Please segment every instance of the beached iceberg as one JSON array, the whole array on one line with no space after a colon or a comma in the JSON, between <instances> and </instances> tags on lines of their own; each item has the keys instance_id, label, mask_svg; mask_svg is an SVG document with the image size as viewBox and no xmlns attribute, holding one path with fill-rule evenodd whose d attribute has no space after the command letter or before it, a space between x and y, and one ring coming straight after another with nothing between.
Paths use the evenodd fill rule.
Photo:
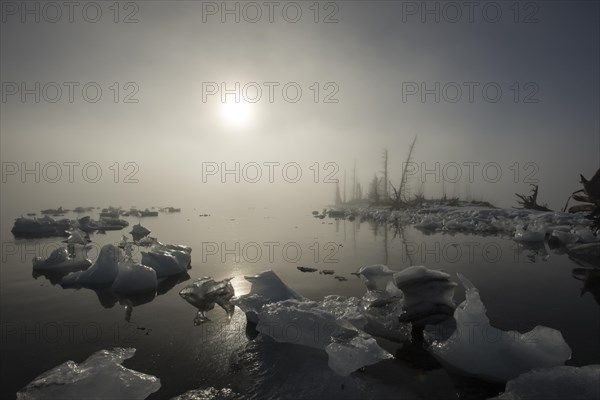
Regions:
<instances>
[{"instance_id":1,"label":"beached iceberg","mask_svg":"<svg viewBox=\"0 0 600 400\"><path fill-rule=\"evenodd\" d=\"M71 399L143 399L160 389L160 381L157 377L126 368L121 365L123 361L132 357L135 352L135 348L115 348L111 350L101 350L93 354L80 364L73 361L68 361L40 375L17 393L17 400L54 399L60 400Z\"/></svg>"},{"instance_id":2,"label":"beached iceberg","mask_svg":"<svg viewBox=\"0 0 600 400\"><path fill-rule=\"evenodd\" d=\"M440 362L465 374L491 381L502 382L512 379L535 368L560 366L571 357L571 349L564 340L561 333L554 329L538 325L526 334L515 331L503 331L491 326L477 288L463 276L458 274L459 278L466 290L466 300L457 307L454 313L456 324L456 331L446 340L439 340L432 334L426 333L426 339L431 342L428 349Z\"/></svg>"},{"instance_id":3,"label":"beached iceberg","mask_svg":"<svg viewBox=\"0 0 600 400\"><path fill-rule=\"evenodd\" d=\"M564 366L537 369L523 374L507 383L505 392L490 400L561 400L565 399L574 400L583 400L600 399L600 365L589 365L584 367Z\"/></svg>"}]
</instances>

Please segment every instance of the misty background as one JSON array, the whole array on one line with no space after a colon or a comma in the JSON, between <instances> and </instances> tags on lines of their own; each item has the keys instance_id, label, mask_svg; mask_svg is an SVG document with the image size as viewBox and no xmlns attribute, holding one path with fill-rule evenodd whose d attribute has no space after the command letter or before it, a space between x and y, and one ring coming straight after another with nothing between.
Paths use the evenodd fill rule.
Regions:
<instances>
[{"instance_id":1,"label":"misty background","mask_svg":"<svg viewBox=\"0 0 600 400\"><path fill-rule=\"evenodd\" d=\"M413 190L423 189L426 196L457 195L508 207L517 206L514 193L529 193L527 177L540 180L539 202L560 210L571 192L580 188L579 173L590 178L600 165L599 85L600 3L587 1L534 1L535 8L521 7L516 17L510 2L494 2L503 12L497 22L488 22L478 7L469 22L464 3L457 2L463 14L458 22L448 22L449 8L437 23L433 15L420 15L420 7L443 7L443 2L338 1L318 3L319 15L315 23L314 2L296 2L303 14L296 23L288 22L281 14L286 2L277 3L271 23L261 2L263 17L254 24L227 14L225 24L205 2L150 2L121 3L117 21L109 3L99 2L103 17L93 24L82 18L81 8L75 9L73 23L64 14L56 24L22 14L2 4L0 75L2 83L0 132L3 173L0 199L3 217L51 207L100 206L115 205L145 207L157 206L198 207L199 211L245 206L303 206L318 209L334 201L335 183L325 182L324 175L334 170L343 187L344 170L350 191L354 164L365 193L374 173L380 173L382 149L389 149L391 181L397 185L411 140L417 135L414 162L432 171L439 162L439 182L433 174L411 178ZM263 87L262 99L247 106L248 118L235 127L221 117L223 103L218 95L202 98L208 81L231 88L254 81ZM459 101L446 101L455 94L451 90L436 103L433 96L406 95L407 84L425 82L427 89L450 82L477 82L472 103L464 90ZM263 177L256 183L221 175L202 176L208 162L233 168L237 161L241 167L253 162L263 166ZM28 95L8 93L24 81L28 89L54 82L63 88L62 97L54 103ZM275 168L274 183L268 181L266 162L298 163L303 178L292 184L283 177L281 167ZM302 97L295 103L285 101L280 88L290 81L302 89ZM90 81L102 89L102 97L95 103L84 100L81 88ZM86 182L81 171L87 162L99 165L103 176L95 183ZM490 102L483 98L481 88L490 81L502 88L500 101ZM459 183L445 182L441 169L449 164L462 166ZM44 179L42 168L53 178L51 163L63 164L62 176L56 184ZM40 162L40 183L32 173L22 179L20 167L34 168ZM264 82L278 82L273 102L269 102ZM484 176L483 165L495 162L502 175L495 183L495 168ZM77 82L71 103L64 82ZM463 163L475 163L473 182L467 183L468 167ZM69 183L67 163L75 163L73 181ZM336 87L335 104L322 101ZM245 3L227 2L228 7L242 11ZM315 184L314 162L321 172ZM520 85L518 101L514 99L516 82ZM130 13L137 22L123 23ZM311 88L317 82L318 103ZM326 162L337 167L325 171ZM46 98L55 96L50 86ZM219 9L224 2L210 3Z\"/></svg>"}]
</instances>

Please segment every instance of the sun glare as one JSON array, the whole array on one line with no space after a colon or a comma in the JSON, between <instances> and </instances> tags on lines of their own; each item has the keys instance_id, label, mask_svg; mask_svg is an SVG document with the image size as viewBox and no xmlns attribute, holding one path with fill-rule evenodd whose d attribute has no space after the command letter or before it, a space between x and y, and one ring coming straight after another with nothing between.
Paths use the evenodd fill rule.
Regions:
<instances>
[{"instance_id":1,"label":"sun glare","mask_svg":"<svg viewBox=\"0 0 600 400\"><path fill-rule=\"evenodd\" d=\"M250 122L252 118L252 105L249 103L242 100L236 102L231 100L221 104L220 113L221 120L227 125L231 127L239 128L247 126Z\"/></svg>"}]
</instances>

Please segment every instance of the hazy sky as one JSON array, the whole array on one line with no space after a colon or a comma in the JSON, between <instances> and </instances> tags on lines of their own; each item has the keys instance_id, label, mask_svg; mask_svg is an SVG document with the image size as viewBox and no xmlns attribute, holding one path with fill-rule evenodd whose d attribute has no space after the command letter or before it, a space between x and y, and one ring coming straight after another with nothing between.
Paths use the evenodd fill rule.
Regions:
<instances>
[{"instance_id":1,"label":"hazy sky","mask_svg":"<svg viewBox=\"0 0 600 400\"><path fill-rule=\"evenodd\" d=\"M357 165L357 179L365 186L380 166L382 148L389 149L392 182L398 182L409 144L416 135L415 167L440 173L415 174L411 181L416 189L424 182L425 195L440 196L443 187L448 195L467 195L508 207L516 205L514 192L528 192L528 179L539 179L541 201L559 209L572 191L579 189L579 172L591 177L600 164L599 87L600 9L597 1L488 2L427 2L357 1L316 2L238 2L142 1L123 3L116 9L113 2L79 3L70 7L60 2L3 2L1 30L1 107L2 211L20 213L58 205L193 206L204 208L285 203L318 207L333 202L334 184L327 182L326 175L351 181L353 162ZM213 167L233 169L240 162L240 182L231 173L223 178ZM39 184L34 173L21 175L23 167L34 170L39 162ZM263 177L255 181L258 164ZM234 105L237 92L242 105ZM228 90L222 103L221 89ZM294 184L297 170L303 174Z\"/></svg>"}]
</instances>

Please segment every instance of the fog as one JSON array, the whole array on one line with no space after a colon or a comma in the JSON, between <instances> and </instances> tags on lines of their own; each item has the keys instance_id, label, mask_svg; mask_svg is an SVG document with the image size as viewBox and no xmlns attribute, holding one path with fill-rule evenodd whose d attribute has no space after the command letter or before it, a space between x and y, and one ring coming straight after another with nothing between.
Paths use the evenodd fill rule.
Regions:
<instances>
[{"instance_id":1,"label":"fog","mask_svg":"<svg viewBox=\"0 0 600 400\"><path fill-rule=\"evenodd\" d=\"M589 177L600 167L598 2L534 2L529 6L497 2L483 11L486 1L472 11L461 1L448 9L443 2L299 2L291 4L275 2L270 21L269 5L263 2L155 2L119 3L118 13L105 2L81 12L87 2L73 9L72 23L62 2L44 9L43 3L4 2L2 8L0 72L2 84L1 122L2 216L37 211L41 208L114 205L146 207L171 205L209 211L214 208L275 206L320 208L333 202L336 178L349 195L354 173L366 192L373 175L382 171L382 149L389 149L391 182L397 186L410 143L417 136L410 181L414 192L422 188L427 197L446 195L489 201L503 207L517 206L514 193L529 193L531 183L540 183L539 201L558 210L572 191L579 189L579 173ZM223 111L237 97L244 106ZM91 22L98 8L101 12L97 22Z\"/></svg>"}]
</instances>

